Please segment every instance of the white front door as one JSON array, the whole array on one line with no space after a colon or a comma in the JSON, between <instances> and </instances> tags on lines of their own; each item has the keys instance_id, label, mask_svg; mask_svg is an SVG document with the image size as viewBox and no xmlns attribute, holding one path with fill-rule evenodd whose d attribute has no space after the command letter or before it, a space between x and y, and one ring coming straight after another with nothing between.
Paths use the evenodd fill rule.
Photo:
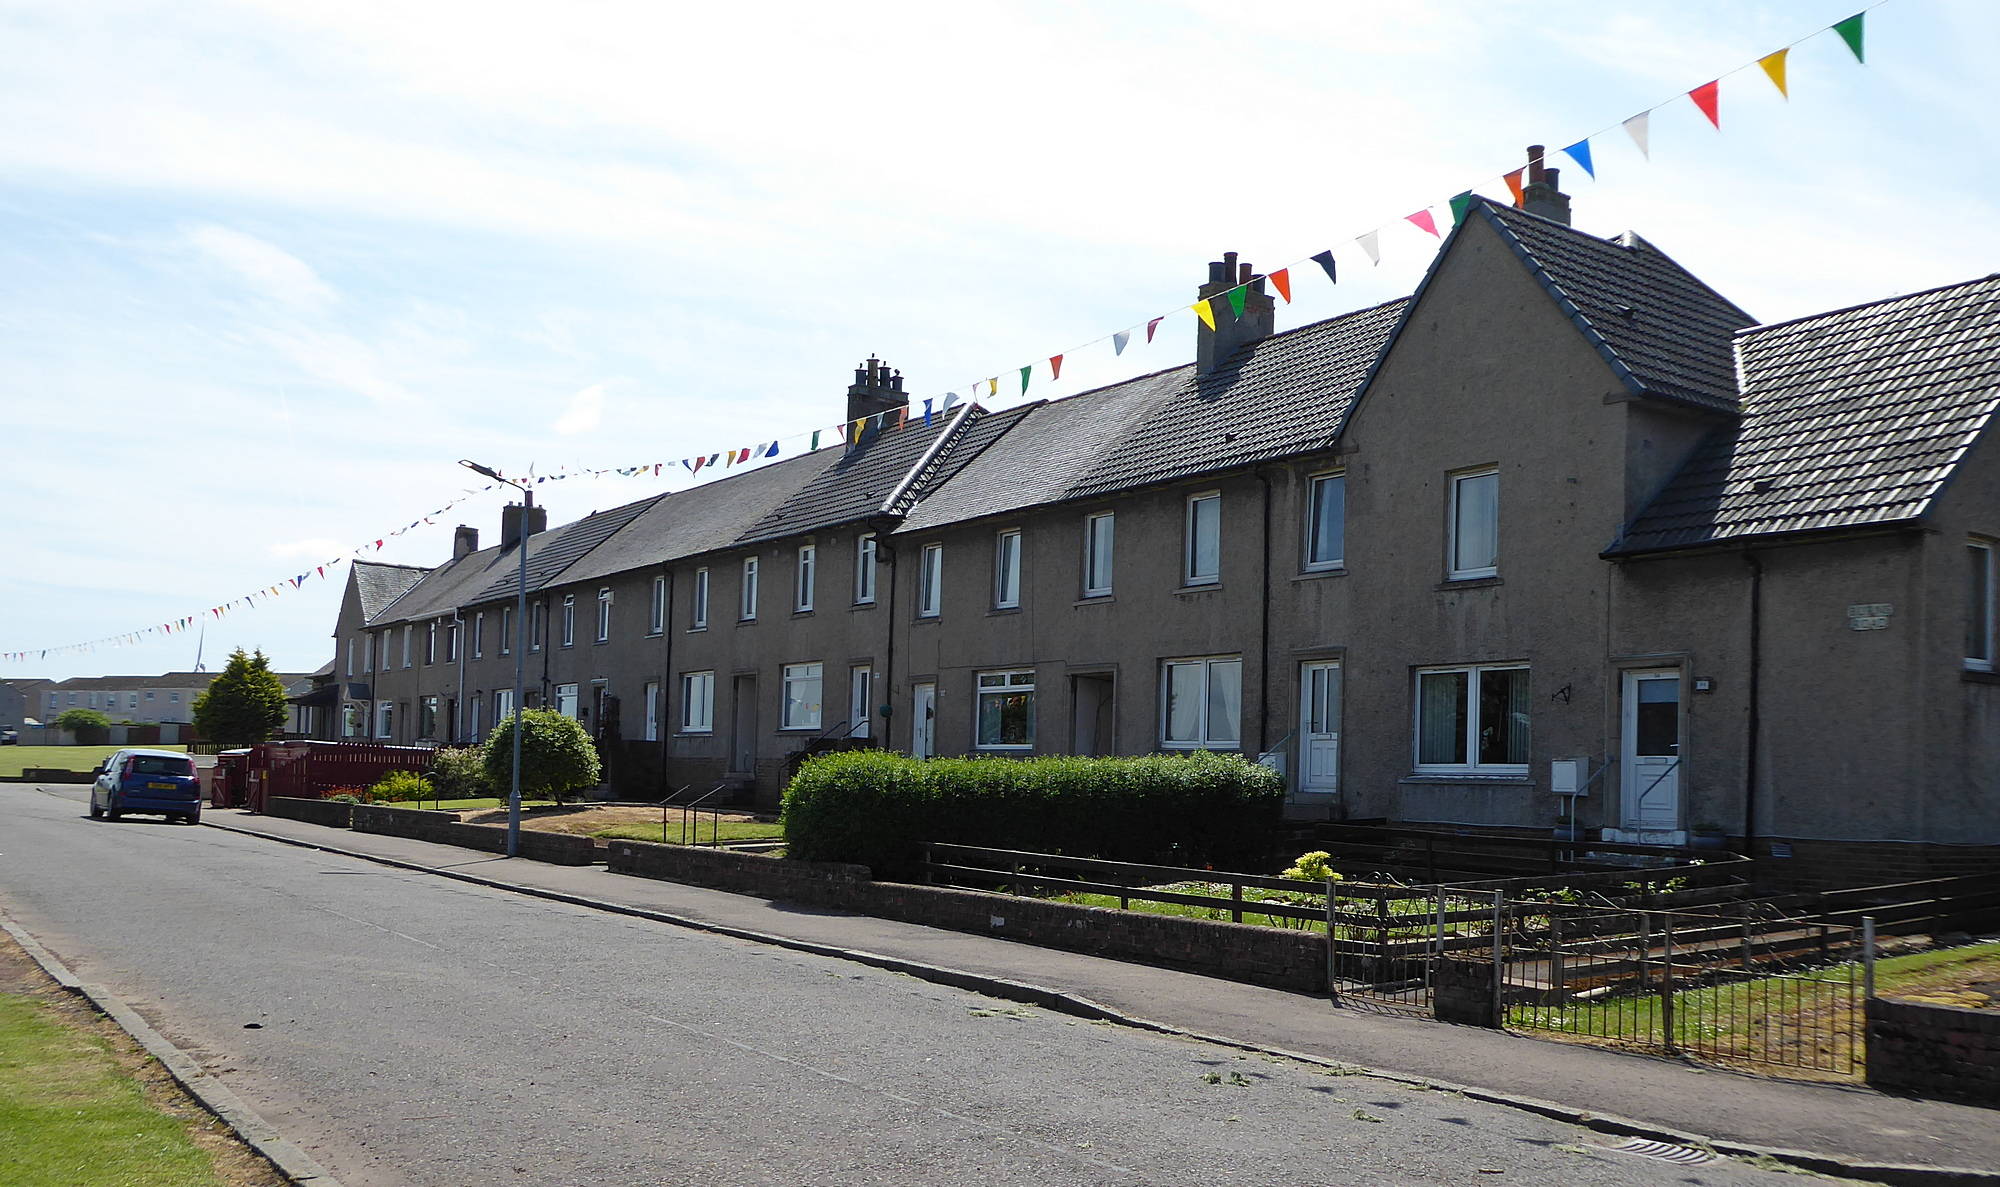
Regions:
<instances>
[{"instance_id":1,"label":"white front door","mask_svg":"<svg viewBox=\"0 0 2000 1187\"><path fill-rule=\"evenodd\" d=\"M1681 829L1681 676L1677 670L1624 672L1621 756L1624 824L1627 829L1646 831L1672 831Z\"/></svg>"},{"instance_id":2,"label":"white front door","mask_svg":"<svg viewBox=\"0 0 2000 1187\"><path fill-rule=\"evenodd\" d=\"M921 683L913 686L912 728L911 755L917 758L930 758L934 753L935 683Z\"/></svg>"},{"instance_id":3,"label":"white front door","mask_svg":"<svg viewBox=\"0 0 2000 1187\"><path fill-rule=\"evenodd\" d=\"M1298 791L1304 794L1332 794L1338 791L1338 771L1341 705L1341 670L1338 662L1318 662L1301 665Z\"/></svg>"}]
</instances>

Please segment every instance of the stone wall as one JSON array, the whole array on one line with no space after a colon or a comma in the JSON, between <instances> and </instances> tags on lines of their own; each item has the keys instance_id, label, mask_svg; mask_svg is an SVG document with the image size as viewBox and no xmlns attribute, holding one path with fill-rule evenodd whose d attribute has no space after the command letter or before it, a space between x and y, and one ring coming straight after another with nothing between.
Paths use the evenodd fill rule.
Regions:
<instances>
[{"instance_id":1,"label":"stone wall","mask_svg":"<svg viewBox=\"0 0 2000 1187\"><path fill-rule=\"evenodd\" d=\"M331 827L352 828L352 812L356 805L341 801L284 797L269 797L265 811L268 815Z\"/></svg>"},{"instance_id":2,"label":"stone wall","mask_svg":"<svg viewBox=\"0 0 2000 1187\"><path fill-rule=\"evenodd\" d=\"M1876 1088L1965 1100L1986 1105L2000 1105L2000 1010L1985 1010L1876 997L1867 1001L1867 1082Z\"/></svg>"},{"instance_id":3,"label":"stone wall","mask_svg":"<svg viewBox=\"0 0 2000 1187\"><path fill-rule=\"evenodd\" d=\"M384 807L375 805L352 805L352 828L358 832L395 836L498 853L506 851L506 830L501 827L460 823L455 813ZM596 844L591 838L522 829L519 834L518 857L561 865L590 865L597 859Z\"/></svg>"},{"instance_id":4,"label":"stone wall","mask_svg":"<svg viewBox=\"0 0 2000 1187\"><path fill-rule=\"evenodd\" d=\"M862 866L797 862L766 856L615 840L609 845L608 868L613 872L694 884L813 905L836 907L880 917L1166 967L1301 992L1326 991L1325 938L1318 933L1097 908L971 890L871 881Z\"/></svg>"},{"instance_id":5,"label":"stone wall","mask_svg":"<svg viewBox=\"0 0 2000 1187\"><path fill-rule=\"evenodd\" d=\"M1496 999L1493 961L1489 959L1463 959L1446 957L1433 960L1433 1008L1435 1017L1442 1021L1497 1028L1501 1025Z\"/></svg>"}]
</instances>

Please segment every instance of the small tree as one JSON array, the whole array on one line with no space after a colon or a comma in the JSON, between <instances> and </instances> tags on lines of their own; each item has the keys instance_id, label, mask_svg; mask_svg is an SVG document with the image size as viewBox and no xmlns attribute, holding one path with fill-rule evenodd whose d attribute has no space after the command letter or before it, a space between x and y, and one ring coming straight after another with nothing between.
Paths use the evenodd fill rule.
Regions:
<instances>
[{"instance_id":1,"label":"small tree","mask_svg":"<svg viewBox=\"0 0 2000 1187\"><path fill-rule=\"evenodd\" d=\"M596 786L603 772L597 751L580 723L551 709L529 709L522 712L522 768L521 785L523 798L548 798L561 802L567 795ZM496 793L505 796L511 789L514 717L503 717L484 744L487 780Z\"/></svg>"},{"instance_id":2,"label":"small tree","mask_svg":"<svg viewBox=\"0 0 2000 1187\"><path fill-rule=\"evenodd\" d=\"M193 706L193 721L201 736L211 742L240 746L264 742L283 725L288 712L283 682L271 671L268 659L260 650L249 656L240 647L233 651L225 668L196 699Z\"/></svg>"},{"instance_id":3,"label":"small tree","mask_svg":"<svg viewBox=\"0 0 2000 1187\"><path fill-rule=\"evenodd\" d=\"M73 732L108 729L112 724L110 718L101 711L85 708L71 708L61 713L55 720L54 724L60 729Z\"/></svg>"}]
</instances>

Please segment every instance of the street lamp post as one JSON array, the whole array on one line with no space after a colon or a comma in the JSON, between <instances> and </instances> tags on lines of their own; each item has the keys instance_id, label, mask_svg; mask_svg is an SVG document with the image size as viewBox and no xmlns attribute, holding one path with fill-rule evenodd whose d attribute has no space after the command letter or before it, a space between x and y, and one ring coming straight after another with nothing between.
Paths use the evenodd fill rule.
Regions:
<instances>
[{"instance_id":1,"label":"street lamp post","mask_svg":"<svg viewBox=\"0 0 2000 1187\"><path fill-rule=\"evenodd\" d=\"M515 675L512 699L512 755L506 842L506 855L511 858L517 855L520 828L522 721L524 694L524 668L527 640L527 545L533 502L532 490L522 484L506 479L495 470L462 458L459 465L518 490L523 494L523 512L517 544L519 556L516 612Z\"/></svg>"}]
</instances>

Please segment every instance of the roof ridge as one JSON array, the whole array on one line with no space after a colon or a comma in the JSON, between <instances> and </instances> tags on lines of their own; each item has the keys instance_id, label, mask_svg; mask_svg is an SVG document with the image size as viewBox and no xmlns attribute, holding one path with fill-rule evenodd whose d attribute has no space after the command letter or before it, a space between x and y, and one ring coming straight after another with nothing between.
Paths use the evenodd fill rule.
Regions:
<instances>
[{"instance_id":1,"label":"roof ridge","mask_svg":"<svg viewBox=\"0 0 2000 1187\"><path fill-rule=\"evenodd\" d=\"M1759 323L1736 331L1735 338L1740 343L1745 337L1825 318L1830 318L1896 302L1930 296L1956 289L1966 289L1983 284L2000 281L2000 271L1983 276L1875 299L1768 323Z\"/></svg>"}]
</instances>

